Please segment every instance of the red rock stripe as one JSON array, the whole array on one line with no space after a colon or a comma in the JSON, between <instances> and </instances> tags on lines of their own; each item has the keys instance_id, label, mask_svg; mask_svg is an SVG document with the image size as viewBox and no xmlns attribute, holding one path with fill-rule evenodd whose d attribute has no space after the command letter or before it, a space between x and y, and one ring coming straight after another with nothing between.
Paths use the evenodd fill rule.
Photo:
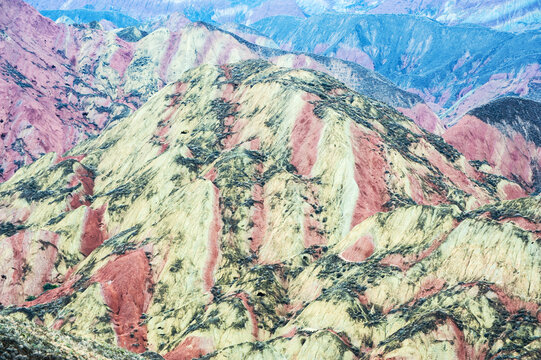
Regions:
<instances>
[{"instance_id":1,"label":"red rock stripe","mask_svg":"<svg viewBox=\"0 0 541 360\"><path fill-rule=\"evenodd\" d=\"M121 256L111 261L99 270L92 280L101 284L103 296L106 304L111 308L113 327L117 336L118 345L133 352L140 353L145 352L147 345L147 326L140 324L142 314L146 311L151 297L150 290L152 284L151 279L151 270L149 262L143 250L139 249Z\"/></svg>"},{"instance_id":2,"label":"red rock stripe","mask_svg":"<svg viewBox=\"0 0 541 360\"><path fill-rule=\"evenodd\" d=\"M323 122L314 113L315 105L309 102L321 99L313 94L305 94L302 99L306 102L296 120L292 130L291 139L291 145L292 149L291 162L302 176L310 176L313 167L317 159L317 149L323 126Z\"/></svg>"}]
</instances>

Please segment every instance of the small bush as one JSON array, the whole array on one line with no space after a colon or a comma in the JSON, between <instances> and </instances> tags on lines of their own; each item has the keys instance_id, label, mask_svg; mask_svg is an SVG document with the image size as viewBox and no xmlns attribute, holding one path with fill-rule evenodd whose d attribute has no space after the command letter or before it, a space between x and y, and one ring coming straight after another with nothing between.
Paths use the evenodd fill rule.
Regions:
<instances>
[{"instance_id":1,"label":"small bush","mask_svg":"<svg viewBox=\"0 0 541 360\"><path fill-rule=\"evenodd\" d=\"M56 288L60 286L59 285L47 283L43 285L43 291L48 291Z\"/></svg>"}]
</instances>

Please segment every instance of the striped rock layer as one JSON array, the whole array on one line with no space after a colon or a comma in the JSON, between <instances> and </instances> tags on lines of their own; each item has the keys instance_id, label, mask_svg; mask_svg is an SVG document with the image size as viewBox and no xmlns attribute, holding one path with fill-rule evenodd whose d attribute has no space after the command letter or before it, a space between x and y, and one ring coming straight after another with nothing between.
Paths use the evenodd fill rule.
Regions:
<instances>
[{"instance_id":1,"label":"striped rock layer","mask_svg":"<svg viewBox=\"0 0 541 360\"><path fill-rule=\"evenodd\" d=\"M466 115L454 126L447 130L443 136L446 142L454 146L478 167L484 167L484 171L501 174L520 183L531 192L538 193L541 188L541 103L525 99L509 97L497 100L473 110Z\"/></svg>"},{"instance_id":2,"label":"striped rock layer","mask_svg":"<svg viewBox=\"0 0 541 360\"><path fill-rule=\"evenodd\" d=\"M28 320L90 340L111 343L138 353L153 350L169 360L199 358L290 359L490 358L511 356L534 360L540 349L540 197L529 197L517 183L473 168L464 157L439 137L424 131L392 108L358 94L322 72L281 68L259 60L218 67L206 65L187 72L178 81L165 87L134 114L79 145L62 158L50 152L0 185L0 301L5 307L1 315L21 321Z\"/></svg>"}]
</instances>

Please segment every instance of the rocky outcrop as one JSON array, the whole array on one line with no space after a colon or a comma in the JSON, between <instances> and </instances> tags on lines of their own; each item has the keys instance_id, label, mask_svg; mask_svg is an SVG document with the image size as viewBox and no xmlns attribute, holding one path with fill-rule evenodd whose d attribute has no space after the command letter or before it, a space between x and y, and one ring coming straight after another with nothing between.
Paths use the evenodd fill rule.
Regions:
<instances>
[{"instance_id":1,"label":"rocky outcrop","mask_svg":"<svg viewBox=\"0 0 541 360\"><path fill-rule=\"evenodd\" d=\"M445 132L444 140L455 147L478 167L483 167L485 171L503 175L519 182L529 191L538 192L541 188L541 103L519 98L502 98L471 111L456 124Z\"/></svg>"},{"instance_id":2,"label":"rocky outcrop","mask_svg":"<svg viewBox=\"0 0 541 360\"><path fill-rule=\"evenodd\" d=\"M171 360L205 356L212 358L359 358L393 358L419 354L426 359L438 355L461 358L506 355L533 359L539 348L539 306L541 294L539 278L539 197L502 201L525 195L519 184L479 171L439 137L424 131L392 108L351 91L345 85L322 73L277 67L255 59L223 67L203 66L189 71L149 100L141 109L96 137L75 147L66 159L47 154L0 186L1 253L27 238L48 235L55 246L38 278L23 273L36 250L19 251L0 284L12 294L4 302L4 316L30 319L81 337L117 344L135 352L154 351ZM88 226L91 213L98 225ZM76 193L82 200L71 205Z\"/></svg>"}]
</instances>

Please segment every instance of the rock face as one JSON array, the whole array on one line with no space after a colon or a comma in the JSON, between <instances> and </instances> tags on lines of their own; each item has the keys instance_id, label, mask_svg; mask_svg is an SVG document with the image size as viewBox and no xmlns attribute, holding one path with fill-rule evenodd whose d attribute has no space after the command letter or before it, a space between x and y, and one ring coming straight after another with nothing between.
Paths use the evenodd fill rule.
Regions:
<instances>
[{"instance_id":1,"label":"rock face","mask_svg":"<svg viewBox=\"0 0 541 360\"><path fill-rule=\"evenodd\" d=\"M471 25L445 26L429 19L415 16L397 15L368 15L326 14L302 20L289 17L277 17L265 19L251 26L271 38L284 49L314 53L348 60L374 69L404 89L419 94L446 123L458 120L470 110L502 96L509 95L524 97L534 100L541 100L539 83L541 76L539 65L541 61L541 37L538 30L515 35Z\"/></svg>"},{"instance_id":2,"label":"rock face","mask_svg":"<svg viewBox=\"0 0 541 360\"><path fill-rule=\"evenodd\" d=\"M179 81L168 85L131 116L75 147L63 159L51 153L19 171L0 187L1 292L4 317L27 318L77 336L116 344L134 352L155 351L170 360L207 356L211 358L407 358L418 354L422 358L486 358L511 356L534 360L539 351L541 285L540 278L540 197L502 201L526 195L520 186L506 179L474 169L463 156L437 136L424 131L391 107L359 95L324 73L278 67L258 59L220 67L205 65L182 74Z\"/></svg>"},{"instance_id":3,"label":"rock face","mask_svg":"<svg viewBox=\"0 0 541 360\"><path fill-rule=\"evenodd\" d=\"M399 89L386 79L355 64L321 57L313 57L269 49L248 43L233 35L201 23L193 24L178 16L171 16L155 23L165 27L148 34L132 27L108 32L88 27L75 27L55 24L19 0L0 2L0 115L0 135L1 147L0 180L6 180L20 167L51 151L63 153L84 138L99 133L104 126L130 114L167 83L178 80L183 72L204 63L221 65L232 62L263 57L283 66L313 68L333 74L360 92L397 107L431 131L441 132L442 128L432 114L417 110L427 107L418 96Z\"/></svg>"},{"instance_id":4,"label":"rock face","mask_svg":"<svg viewBox=\"0 0 541 360\"><path fill-rule=\"evenodd\" d=\"M475 109L471 111L454 126L446 131L444 138L448 143L454 146L470 160L477 161L477 166L485 167L485 171L491 171L515 180L531 191L538 192L541 188L541 103L518 98L503 98Z\"/></svg>"},{"instance_id":5,"label":"rock face","mask_svg":"<svg viewBox=\"0 0 541 360\"><path fill-rule=\"evenodd\" d=\"M17 168L49 151L63 152L82 139L85 132L94 132L104 121L103 117L97 117L90 121L85 120L90 108L104 105L111 101L107 96L103 96L93 89L91 84L82 79L76 69L75 43L78 39L73 28L58 26L37 14L33 9L19 1L1 1L0 6L0 139L2 144L0 151L1 156L0 175L3 180L9 178Z\"/></svg>"}]
</instances>

